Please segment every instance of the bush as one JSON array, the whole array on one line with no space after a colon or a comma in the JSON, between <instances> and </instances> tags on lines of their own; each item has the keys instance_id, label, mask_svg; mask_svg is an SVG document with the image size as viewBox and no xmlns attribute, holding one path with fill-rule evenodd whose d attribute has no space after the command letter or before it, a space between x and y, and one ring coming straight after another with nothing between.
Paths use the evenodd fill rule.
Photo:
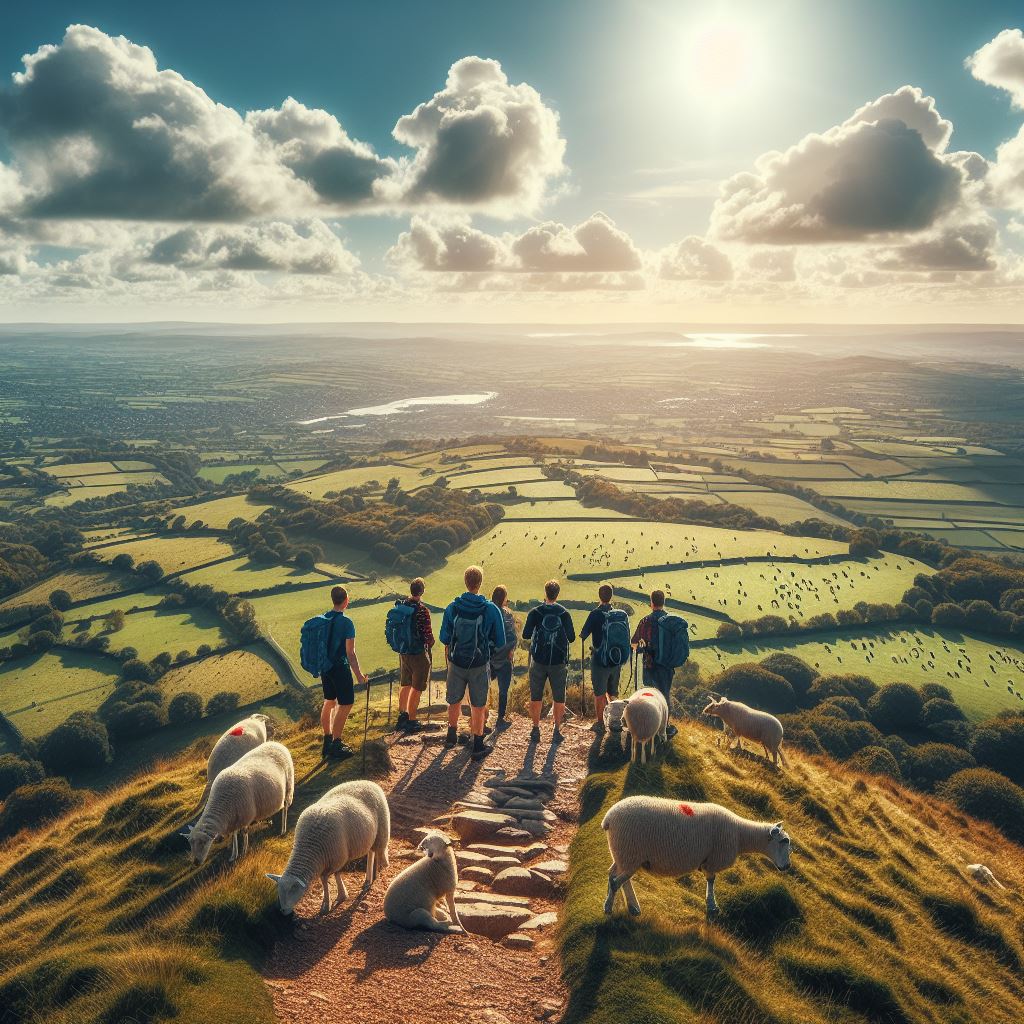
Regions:
<instances>
[{"instance_id":1,"label":"bush","mask_svg":"<svg viewBox=\"0 0 1024 1024\"><path fill-rule=\"evenodd\" d=\"M820 704L816 710L821 711L831 708L841 709L849 721L867 721L867 715L865 710L858 700L851 696L835 696Z\"/></svg>"},{"instance_id":2,"label":"bush","mask_svg":"<svg viewBox=\"0 0 1024 1024\"><path fill-rule=\"evenodd\" d=\"M884 775L897 779L902 779L902 774L899 764L893 754L885 748L880 746L865 746L851 756L846 763L852 768L859 771L872 774Z\"/></svg>"},{"instance_id":3,"label":"bush","mask_svg":"<svg viewBox=\"0 0 1024 1024\"><path fill-rule=\"evenodd\" d=\"M717 628L716 635L719 639L730 641L740 640L743 635L742 629L737 623L731 622L721 622Z\"/></svg>"},{"instance_id":4,"label":"bush","mask_svg":"<svg viewBox=\"0 0 1024 1024\"><path fill-rule=\"evenodd\" d=\"M235 710L239 707L240 701L240 696L237 692L221 691L211 696L208 701L206 707L206 715L215 715Z\"/></svg>"},{"instance_id":5,"label":"bush","mask_svg":"<svg viewBox=\"0 0 1024 1024\"><path fill-rule=\"evenodd\" d=\"M41 742L39 750L40 759L50 773L60 775L80 771L100 770L111 762L112 756L107 729L103 723L94 716L85 712L77 712L49 733Z\"/></svg>"},{"instance_id":6,"label":"bush","mask_svg":"<svg viewBox=\"0 0 1024 1024\"><path fill-rule=\"evenodd\" d=\"M937 788L938 793L962 811L993 824L1017 842L1024 842L1024 790L999 773L986 768L975 767L962 770L953 774Z\"/></svg>"},{"instance_id":7,"label":"bush","mask_svg":"<svg viewBox=\"0 0 1024 1024\"><path fill-rule=\"evenodd\" d=\"M921 724L922 700L919 691L913 686L907 683L892 683L884 686L868 700L867 708L870 720L883 732L897 732L916 729Z\"/></svg>"},{"instance_id":8,"label":"bush","mask_svg":"<svg viewBox=\"0 0 1024 1024\"><path fill-rule=\"evenodd\" d=\"M56 589L49 596L49 604L55 609L61 612L66 611L71 608L73 602L71 596L68 591L61 589Z\"/></svg>"},{"instance_id":9,"label":"bush","mask_svg":"<svg viewBox=\"0 0 1024 1024\"><path fill-rule=\"evenodd\" d=\"M197 694L190 692L182 692L175 695L171 700L167 709L169 722L176 725L185 724L199 719L202 715L203 707L201 698Z\"/></svg>"},{"instance_id":10,"label":"bush","mask_svg":"<svg viewBox=\"0 0 1024 1024\"><path fill-rule=\"evenodd\" d=\"M1010 715L987 720L975 728L969 748L978 763L1005 775L1018 785L1024 785L1024 715Z\"/></svg>"},{"instance_id":11,"label":"bush","mask_svg":"<svg viewBox=\"0 0 1024 1024\"><path fill-rule=\"evenodd\" d=\"M955 699L951 690L944 685L936 683L929 682L923 684L919 687L919 691L924 702L936 699L943 700L955 703Z\"/></svg>"},{"instance_id":12,"label":"bush","mask_svg":"<svg viewBox=\"0 0 1024 1024\"><path fill-rule=\"evenodd\" d=\"M0 810L0 839L10 837L25 828L39 826L54 820L81 804L85 797L71 789L66 779L50 779L20 787L11 793Z\"/></svg>"},{"instance_id":13,"label":"bush","mask_svg":"<svg viewBox=\"0 0 1024 1024\"><path fill-rule=\"evenodd\" d=\"M927 727L928 734L933 741L955 746L968 751L971 745L972 731L970 725L965 721L947 720L934 723Z\"/></svg>"},{"instance_id":14,"label":"bush","mask_svg":"<svg viewBox=\"0 0 1024 1024\"><path fill-rule=\"evenodd\" d=\"M764 669L787 680L792 687L798 699L802 703L812 683L819 675L818 671L800 658L784 652L776 652L762 659L759 664Z\"/></svg>"},{"instance_id":15,"label":"bush","mask_svg":"<svg viewBox=\"0 0 1024 1024\"><path fill-rule=\"evenodd\" d=\"M835 759L846 760L853 754L864 747L881 745L882 736L874 726L867 722L855 722L831 716L827 714L821 715L816 711L805 716L806 724L814 731L823 749Z\"/></svg>"},{"instance_id":16,"label":"bush","mask_svg":"<svg viewBox=\"0 0 1024 1024\"><path fill-rule=\"evenodd\" d=\"M774 713L793 711L796 707L796 697L792 686L785 678L767 670L755 663L744 663L727 668L715 681L714 689L732 699L744 702L756 708Z\"/></svg>"},{"instance_id":17,"label":"bush","mask_svg":"<svg viewBox=\"0 0 1024 1024\"><path fill-rule=\"evenodd\" d=\"M132 657L122 663L122 674L125 681L135 681L150 682L155 678L153 670L150 665L142 661L136 657Z\"/></svg>"},{"instance_id":18,"label":"bush","mask_svg":"<svg viewBox=\"0 0 1024 1024\"><path fill-rule=\"evenodd\" d=\"M12 792L20 787L41 781L43 777L43 766L39 761L26 759L16 754L9 753L0 755L0 801L6 799Z\"/></svg>"},{"instance_id":19,"label":"bush","mask_svg":"<svg viewBox=\"0 0 1024 1024\"><path fill-rule=\"evenodd\" d=\"M966 625L967 617L965 612L959 605L952 603L937 604L933 609L931 618L932 624L956 628L961 628Z\"/></svg>"},{"instance_id":20,"label":"bush","mask_svg":"<svg viewBox=\"0 0 1024 1024\"><path fill-rule=\"evenodd\" d=\"M836 675L820 676L812 682L807 694L807 704L812 707L832 696L852 696L865 706L870 698L878 689L875 683L867 677L854 674Z\"/></svg>"},{"instance_id":21,"label":"bush","mask_svg":"<svg viewBox=\"0 0 1024 1024\"><path fill-rule=\"evenodd\" d=\"M197 658L202 658L212 654L212 647L207 644L202 644L197 647L196 652Z\"/></svg>"},{"instance_id":22,"label":"bush","mask_svg":"<svg viewBox=\"0 0 1024 1024\"><path fill-rule=\"evenodd\" d=\"M910 775L913 781L924 789L931 790L958 772L975 767L975 761L969 752L949 744L928 742L913 748L910 767Z\"/></svg>"},{"instance_id":23,"label":"bush","mask_svg":"<svg viewBox=\"0 0 1024 1024\"><path fill-rule=\"evenodd\" d=\"M120 571L130 571L134 565L134 560L133 556L127 553L122 553L115 556L111 562L112 567Z\"/></svg>"},{"instance_id":24,"label":"bush","mask_svg":"<svg viewBox=\"0 0 1024 1024\"><path fill-rule=\"evenodd\" d=\"M136 703L116 703L107 714L107 724L111 734L118 738L125 739L132 738L148 734L163 726L167 722L166 714L162 708L146 701Z\"/></svg>"}]
</instances>

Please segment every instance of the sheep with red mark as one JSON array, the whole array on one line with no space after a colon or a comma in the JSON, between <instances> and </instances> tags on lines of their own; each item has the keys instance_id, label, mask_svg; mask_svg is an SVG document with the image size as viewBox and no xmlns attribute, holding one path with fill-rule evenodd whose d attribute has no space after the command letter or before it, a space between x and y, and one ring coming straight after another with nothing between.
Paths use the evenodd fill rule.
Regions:
<instances>
[{"instance_id":1,"label":"sheep with red mark","mask_svg":"<svg viewBox=\"0 0 1024 1024\"><path fill-rule=\"evenodd\" d=\"M206 782L199 804L200 810L205 804L214 781L221 771L237 762L244 755L267 740L272 731L271 718L262 714L254 714L236 723L223 733L210 752L207 765Z\"/></svg>"},{"instance_id":2,"label":"sheep with red mark","mask_svg":"<svg viewBox=\"0 0 1024 1024\"><path fill-rule=\"evenodd\" d=\"M648 750L653 757L656 736L660 736L663 741L667 743L667 731L669 712L667 701L660 691L651 687L645 687L629 697L623 712L623 721L632 741L631 759L646 763Z\"/></svg>"}]
</instances>

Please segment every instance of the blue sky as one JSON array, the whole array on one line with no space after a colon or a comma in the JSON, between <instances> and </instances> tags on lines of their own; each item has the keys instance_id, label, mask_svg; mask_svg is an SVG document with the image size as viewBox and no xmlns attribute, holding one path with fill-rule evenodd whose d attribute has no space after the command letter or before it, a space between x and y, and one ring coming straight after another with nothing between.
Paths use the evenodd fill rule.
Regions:
<instances>
[{"instance_id":1,"label":"blue sky","mask_svg":"<svg viewBox=\"0 0 1024 1024\"><path fill-rule=\"evenodd\" d=\"M78 22L152 49L160 69L173 69L219 103L243 112L279 107L287 96L334 116L350 137L368 144L381 159L409 159L410 148L391 137L395 122L442 89L450 66L469 55L496 60L511 85L526 83L558 118L558 134L564 145L564 171L549 173L537 202L444 204L444 216L468 218L474 231L505 240L549 220L571 229L603 211L641 254L616 266L608 288L583 288L597 304L624 301L611 293L639 290L623 277L682 239L697 237L719 244L708 231L719 182L751 169L759 155L795 145L808 134L841 125L860 106L908 85L919 88L954 127L949 151L975 151L992 162L998 145L1018 134L1024 115L1012 109L1008 91L972 77L964 59L1022 19L1021 7L1005 3L901 2L814 3L801 0L708 3L588 1L499 3L439 2L354 3L182 2L175 5L51 0L0 12L0 58L5 80L42 44L60 44L67 26ZM423 208L408 201L322 213L324 221L369 275L392 274L396 239ZM795 242L798 264L810 251L805 238L733 232L732 243L771 245L765 256L743 253L771 268L790 259L779 246ZM20 257L36 267L82 253L78 227L65 238L52 232ZM898 240L888 226L883 233L809 239L813 245L859 245L858 281L893 263L888 256L869 269L861 259L866 244ZM718 45L723 25L729 60L739 59L741 85L705 66L707 45ZM23 132L20 152L0 124L0 158L27 180L30 148ZM986 216L1000 229L999 244L1015 253L1012 201L988 206ZM954 203L936 204L936 215L913 234L947 224ZM391 277L371 283L378 294L404 288L406 284ZM428 308L432 298L422 291L405 299L410 310ZM470 287L440 289L439 295L480 290L481 277ZM964 272L933 260L924 270ZM546 283L539 278L530 303L537 303ZM87 304L102 306L108 300L96 292ZM700 309L713 304L714 294L700 297ZM1003 279L999 303L1009 302Z\"/></svg>"}]
</instances>

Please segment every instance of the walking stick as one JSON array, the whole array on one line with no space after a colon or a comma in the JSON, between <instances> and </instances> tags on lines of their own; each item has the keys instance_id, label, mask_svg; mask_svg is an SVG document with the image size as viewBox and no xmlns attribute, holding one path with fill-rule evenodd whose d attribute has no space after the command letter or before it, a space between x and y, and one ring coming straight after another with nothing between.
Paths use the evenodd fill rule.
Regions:
<instances>
[{"instance_id":1,"label":"walking stick","mask_svg":"<svg viewBox=\"0 0 1024 1024\"><path fill-rule=\"evenodd\" d=\"M370 703L370 688L371 682L369 677L367 677L366 688L366 702L364 720L364 732L362 750L362 768L361 773L365 778L366 772L366 752Z\"/></svg>"},{"instance_id":2,"label":"walking stick","mask_svg":"<svg viewBox=\"0 0 1024 1024\"><path fill-rule=\"evenodd\" d=\"M586 710L586 689L585 666L585 641L581 640L581 718L585 718Z\"/></svg>"},{"instance_id":3,"label":"walking stick","mask_svg":"<svg viewBox=\"0 0 1024 1024\"><path fill-rule=\"evenodd\" d=\"M389 694L387 718L385 725L385 729L390 728L390 719L392 708L392 697L394 678L394 673L389 673Z\"/></svg>"},{"instance_id":4,"label":"walking stick","mask_svg":"<svg viewBox=\"0 0 1024 1024\"><path fill-rule=\"evenodd\" d=\"M428 708L428 717L427 721L428 727L432 724L432 689L433 683L432 674L433 670L432 659L432 647L427 649L428 660L429 662L427 688Z\"/></svg>"}]
</instances>

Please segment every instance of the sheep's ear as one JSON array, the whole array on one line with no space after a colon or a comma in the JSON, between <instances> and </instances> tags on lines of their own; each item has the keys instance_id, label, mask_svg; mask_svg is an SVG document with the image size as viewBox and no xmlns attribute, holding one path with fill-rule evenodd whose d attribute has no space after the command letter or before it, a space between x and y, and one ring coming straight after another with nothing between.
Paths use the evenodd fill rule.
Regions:
<instances>
[{"instance_id":1,"label":"sheep's ear","mask_svg":"<svg viewBox=\"0 0 1024 1024\"><path fill-rule=\"evenodd\" d=\"M280 882L282 878L281 874L267 873L265 877L272 881L276 884Z\"/></svg>"}]
</instances>

